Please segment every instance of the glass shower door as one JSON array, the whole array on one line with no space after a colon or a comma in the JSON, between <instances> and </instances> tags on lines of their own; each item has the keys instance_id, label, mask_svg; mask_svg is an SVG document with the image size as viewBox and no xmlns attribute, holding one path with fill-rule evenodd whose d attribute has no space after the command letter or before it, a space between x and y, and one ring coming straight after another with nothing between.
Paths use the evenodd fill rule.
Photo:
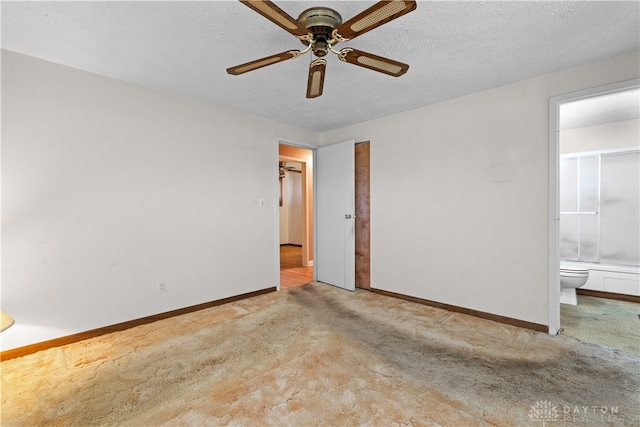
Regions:
<instances>
[{"instance_id":1,"label":"glass shower door","mask_svg":"<svg viewBox=\"0 0 640 427\"><path fill-rule=\"evenodd\" d=\"M640 154L637 150L594 153L560 158L560 258L564 260L636 266L640 265Z\"/></svg>"},{"instance_id":2,"label":"glass shower door","mask_svg":"<svg viewBox=\"0 0 640 427\"><path fill-rule=\"evenodd\" d=\"M601 178L601 194L600 247L599 262L608 264L638 266L640 261L640 152L626 152L602 155Z\"/></svg>"}]
</instances>

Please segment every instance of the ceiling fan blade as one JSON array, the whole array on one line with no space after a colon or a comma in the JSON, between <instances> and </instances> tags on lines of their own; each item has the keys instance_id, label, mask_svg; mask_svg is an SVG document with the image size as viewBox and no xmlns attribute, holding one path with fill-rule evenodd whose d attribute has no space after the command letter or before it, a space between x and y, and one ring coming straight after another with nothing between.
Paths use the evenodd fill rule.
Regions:
<instances>
[{"instance_id":1,"label":"ceiling fan blade","mask_svg":"<svg viewBox=\"0 0 640 427\"><path fill-rule=\"evenodd\" d=\"M408 64L403 63L383 57L355 49L349 48L343 48L339 54L339 58L343 61L366 68L393 76L398 77L406 73L409 68Z\"/></svg>"},{"instance_id":2,"label":"ceiling fan blade","mask_svg":"<svg viewBox=\"0 0 640 427\"><path fill-rule=\"evenodd\" d=\"M334 37L344 41L352 39L397 18L416 9L417 5L416 1L412 0L385 0L377 3L342 24L334 30Z\"/></svg>"},{"instance_id":3,"label":"ceiling fan blade","mask_svg":"<svg viewBox=\"0 0 640 427\"><path fill-rule=\"evenodd\" d=\"M318 97L322 95L326 65L326 60L320 58L315 60L310 64L306 97L307 98L313 98Z\"/></svg>"},{"instance_id":4,"label":"ceiling fan blade","mask_svg":"<svg viewBox=\"0 0 640 427\"><path fill-rule=\"evenodd\" d=\"M270 65L288 60L300 56L300 50L291 50L289 51L283 52L263 58L229 68L226 70L228 74L234 75L238 75L264 67Z\"/></svg>"},{"instance_id":5,"label":"ceiling fan blade","mask_svg":"<svg viewBox=\"0 0 640 427\"><path fill-rule=\"evenodd\" d=\"M244 4L282 28L291 34L301 39L311 40L312 36L308 29L272 2L267 0L239 0Z\"/></svg>"}]
</instances>

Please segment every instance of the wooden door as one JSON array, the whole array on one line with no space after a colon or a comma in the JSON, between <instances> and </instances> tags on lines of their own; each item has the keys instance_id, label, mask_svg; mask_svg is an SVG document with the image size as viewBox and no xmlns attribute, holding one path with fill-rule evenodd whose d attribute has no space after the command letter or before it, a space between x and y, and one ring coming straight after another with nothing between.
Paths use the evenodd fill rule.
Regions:
<instances>
[{"instance_id":1,"label":"wooden door","mask_svg":"<svg viewBox=\"0 0 640 427\"><path fill-rule=\"evenodd\" d=\"M355 210L356 214L355 229L355 286L359 288L370 289L370 159L370 146L369 142L355 144Z\"/></svg>"}]
</instances>

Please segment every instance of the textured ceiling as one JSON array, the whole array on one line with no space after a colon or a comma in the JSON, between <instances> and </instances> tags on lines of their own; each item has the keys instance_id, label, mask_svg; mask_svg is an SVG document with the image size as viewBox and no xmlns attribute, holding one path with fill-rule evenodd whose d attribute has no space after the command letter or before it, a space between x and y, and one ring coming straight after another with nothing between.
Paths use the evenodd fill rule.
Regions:
<instances>
[{"instance_id":1,"label":"textured ceiling","mask_svg":"<svg viewBox=\"0 0 640 427\"><path fill-rule=\"evenodd\" d=\"M310 55L267 67L239 76L228 76L225 68L286 50L303 48L297 39L237 1L157 2L3 2L2 7L2 48L122 80L199 99L316 131L325 131L434 103L543 74L639 50L640 2L492 1L419 1L417 10L338 47L349 46L411 64L407 75L396 78L341 62L333 55L329 56L323 96L313 99L305 99L306 83ZM279 6L294 17L309 6L322 5L333 7L346 20L375 2L369 1L275 1Z\"/></svg>"}]
</instances>

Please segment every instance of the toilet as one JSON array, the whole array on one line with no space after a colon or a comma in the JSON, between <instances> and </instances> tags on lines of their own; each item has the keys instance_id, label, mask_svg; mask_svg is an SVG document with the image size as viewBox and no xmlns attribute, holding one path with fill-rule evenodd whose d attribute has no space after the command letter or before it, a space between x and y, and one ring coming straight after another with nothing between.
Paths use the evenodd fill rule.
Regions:
<instances>
[{"instance_id":1,"label":"toilet","mask_svg":"<svg viewBox=\"0 0 640 427\"><path fill-rule=\"evenodd\" d=\"M589 269L572 264L560 263L560 303L573 305L577 305L577 298L576 289L582 286L587 282L589 274Z\"/></svg>"}]
</instances>

